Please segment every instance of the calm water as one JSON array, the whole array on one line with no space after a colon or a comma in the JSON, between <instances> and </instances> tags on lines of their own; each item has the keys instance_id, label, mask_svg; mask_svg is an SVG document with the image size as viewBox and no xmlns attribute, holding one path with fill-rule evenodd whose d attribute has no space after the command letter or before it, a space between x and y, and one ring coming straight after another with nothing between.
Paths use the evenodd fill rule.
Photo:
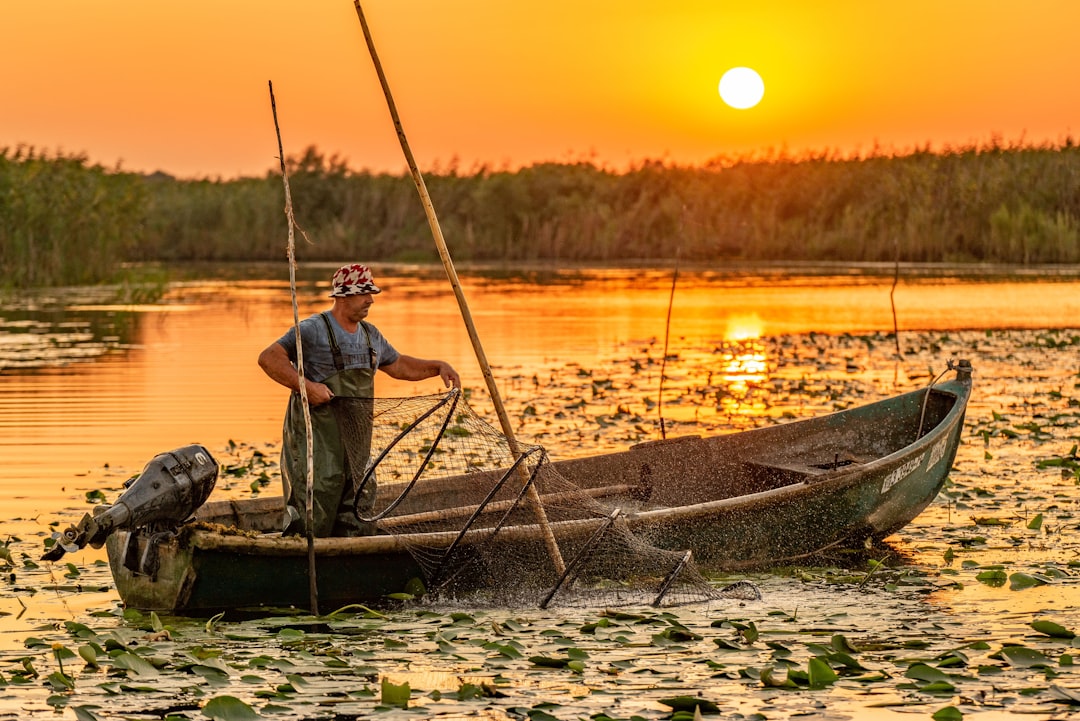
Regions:
<instances>
[{"instance_id":1,"label":"calm water","mask_svg":"<svg viewBox=\"0 0 1080 721\"><path fill-rule=\"evenodd\" d=\"M969 357L975 365L975 391L950 490L901 535L895 551L927 579L915 595L832 587L812 580L761 575L767 605L749 610L762 626L773 608L796 613L806 624L877 637L915 634L942 652L978 637L995 643L1022 638L1033 615L1048 614L1080 633L1080 612L1076 607L1078 489L1071 479L1035 469L1037 459L1065 455L1080 436L1079 278L987 278L926 272L905 278L894 292L904 355L896 360L890 299L891 275L806 271L681 272L673 294L663 414L676 432L729 431L795 416L812 415L926 384L953 357ZM173 283L158 303L122 306L102 290L81 290L22 297L0 307L0 540L13 539L13 565L35 553L54 523L70 523L86 511L85 492L105 488L110 495L154 454L196 441L225 457L231 442L275 453L286 392L264 377L254 361L260 350L291 326L292 310L286 268L237 278L228 270L207 271L202 279ZM671 271L604 270L583 272L461 273L464 291L498 384L523 438L542 441L555 459L658 437L657 399L672 281ZM383 289L369 317L401 352L452 361L484 413L481 375L449 286L438 268L380 268L375 276ZM102 554L87 548L76 560L87 565L78 581L67 581L53 568L44 583L67 589L35 596L13 580L0 587L0 673L12 674L23 638L32 631L117 605L105 571L88 565ZM680 668L677 654L662 659L687 688L734 699L727 711L761 711L759 694L712 673L696 658ZM850 689L770 705L771 713L822 716L823 700L845 718L899 718ZM1056 583L1017 592L975 582L975 573L986 564L1003 564L1007 571L1063 574ZM300 317L324 308L329 267L306 270L299 287ZM542 681L517 690L532 700L559 693L575 719L608 707ZM1041 681L1008 677L1018 710L1049 719L1045 707L1015 691ZM377 393L386 396L436 392L439 383L402 384L382 378ZM50 711L41 698L20 702L0 684L0 707ZM619 407L628 407L637 419L622 423L596 422ZM682 622L707 628L716 615L692 613ZM455 664L431 661L431 672L455 678ZM1046 513L1046 528L1023 530L1035 513ZM243 494L247 488L219 482L219 493ZM985 720L1010 709L980 707ZM532 624L561 623L533 612ZM925 716L949 702L947 698L918 712ZM1002 522L982 526L972 520L991 517ZM1061 683L1076 688L1075 672Z\"/></svg>"},{"instance_id":2,"label":"calm water","mask_svg":"<svg viewBox=\"0 0 1080 721\"><path fill-rule=\"evenodd\" d=\"M174 284L158 304L124 306L106 305L83 291L22 299L12 307L0 309L0 505L5 516L41 517L52 513L70 497L97 486L84 478L107 466L120 475L135 473L156 453L197 442L214 451L233 441L255 444L279 441L285 391L263 376L254 359L263 348L291 326L292 310L287 269L271 268L264 279L194 281ZM596 271L509 277L461 274L465 293L483 346L504 396L514 396L518 378L574 362L588 368L624 344L663 342L673 278L670 271ZM843 275L738 274L729 276L682 271L676 283L670 329L669 352L750 336L787 334L891 332L890 277ZM900 284L895 294L900 331L1070 327L1080 318L1080 279L1044 283L925 278ZM467 387L482 388L483 380L456 303L441 269L388 269L377 274L384 289L369 317L400 351L422 357L441 357L456 365ZM301 282L298 301L301 318L326 307L324 276L333 269L312 269L319 281ZM377 394L408 395L439 390L437 381L405 385L382 376Z\"/></svg>"}]
</instances>

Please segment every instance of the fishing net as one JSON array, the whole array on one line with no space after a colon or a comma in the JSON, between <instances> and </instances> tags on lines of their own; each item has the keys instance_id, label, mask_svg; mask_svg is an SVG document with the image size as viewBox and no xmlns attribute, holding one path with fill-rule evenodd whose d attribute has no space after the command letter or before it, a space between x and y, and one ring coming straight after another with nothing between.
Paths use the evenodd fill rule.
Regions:
<instances>
[{"instance_id":1,"label":"fishing net","mask_svg":"<svg viewBox=\"0 0 1080 721\"><path fill-rule=\"evenodd\" d=\"M688 551L656 548L634 534L626 521L636 502L634 487L623 485L583 489L560 475L540 445L519 445L492 427L471 408L458 390L444 395L397 399L339 398L334 402L348 461L358 487L354 511L362 523L375 525L379 533L394 534L420 566L428 595L443 601L467 596L470 603L487 602L500 605L583 606L676 605L750 593L742 583L738 588L718 589L701 575Z\"/></svg>"}]
</instances>

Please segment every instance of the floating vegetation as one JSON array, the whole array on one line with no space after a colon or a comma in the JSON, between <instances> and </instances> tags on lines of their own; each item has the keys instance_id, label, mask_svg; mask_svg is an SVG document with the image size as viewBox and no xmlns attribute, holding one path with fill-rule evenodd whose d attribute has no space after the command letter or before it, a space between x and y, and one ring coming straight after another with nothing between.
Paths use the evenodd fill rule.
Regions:
<instances>
[{"instance_id":1,"label":"floating vegetation","mask_svg":"<svg viewBox=\"0 0 1080 721\"><path fill-rule=\"evenodd\" d=\"M858 717L871 708L889 709L944 721L989 713L1065 717L1080 707L1080 611L1074 601L1080 581L1080 489L1076 477L1080 439L1080 384L1072 332L905 333L900 363L882 351L892 340L883 334L790 336L679 350L668 362L663 407L669 435L729 431L813 415L927 384L952 356L972 358L976 384L957 461L944 492L920 518L884 546L840 552L800 566L752 575L763 598L729 599L675 609L557 610L446 607L396 601L379 608L348 607L318 618L290 608L260 616L166 617L120 609L104 561L85 554L64 565L38 562L42 535L27 521L0 533L0 718L129 719L359 719L375 715L548 721L717 718ZM662 350L648 341L625 345L597 367L555 367L523 377L508 394L507 407L524 437L540 439L557 458L658 438L655 394ZM213 452L223 464L229 494L277 493L277 449L237 442ZM103 494L112 498L123 479L105 477ZM717 586L747 577L714 577Z\"/></svg>"},{"instance_id":2,"label":"floating vegetation","mask_svg":"<svg viewBox=\"0 0 1080 721\"><path fill-rule=\"evenodd\" d=\"M1060 468L1062 477L1072 479L1080 485L1080 458L1077 454L1078 445L1074 444L1069 452L1061 456L1040 459L1035 464L1040 470L1052 468Z\"/></svg>"},{"instance_id":3,"label":"floating vegetation","mask_svg":"<svg viewBox=\"0 0 1080 721\"><path fill-rule=\"evenodd\" d=\"M662 718L680 711L732 714L808 714L827 698L831 708L869 694L876 706L925 707L928 716L953 701L965 712L996 709L1028 713L1050 713L1075 695L1079 679L1072 659L1080 647L1074 631L1051 619L1016 620L993 630L972 628L945 613L928 617L926 600L903 594L882 598L879 612L867 608L862 590L837 593L812 588L793 595L772 581L772 598L800 604L785 610L766 603L689 610L550 615L534 611L470 611L424 608L377 614L358 609L320 618L297 615L213 623L129 612L63 625L24 640L23 649L4 652L0 703L17 692L21 707L31 713L71 708L79 719L111 719L120 707L125 718L329 718L357 718L387 708L406 708L421 714L474 714L483 707L491 718L568 718L604 711L609 719Z\"/></svg>"}]
</instances>

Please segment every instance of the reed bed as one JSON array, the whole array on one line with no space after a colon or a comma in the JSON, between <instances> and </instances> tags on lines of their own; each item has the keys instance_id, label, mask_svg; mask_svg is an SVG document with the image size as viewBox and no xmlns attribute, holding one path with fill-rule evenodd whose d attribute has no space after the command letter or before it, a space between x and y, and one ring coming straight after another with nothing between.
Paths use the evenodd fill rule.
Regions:
<instances>
[{"instance_id":1,"label":"reed bed","mask_svg":"<svg viewBox=\"0 0 1080 721\"><path fill-rule=\"evenodd\" d=\"M699 168L648 161L621 173L591 163L539 164L516 170L437 168L424 175L454 258L462 261L592 263L671 261L676 255L689 262L790 261L1051 264L1080 264L1080 149L1069 139L1055 145L988 144L906 154L841 157L830 154L721 158ZM9 288L113 281L127 263L282 259L284 245L283 192L278 174L229 180L178 179L159 173L147 176L90 165L84 156L47 155L22 147L0 151L0 284ZM383 261L437 261L425 218L409 176L356 171L338 156L326 156L313 147L287 160L296 218L310 240L296 251L299 261L330 261L353 258Z\"/></svg>"}]
</instances>

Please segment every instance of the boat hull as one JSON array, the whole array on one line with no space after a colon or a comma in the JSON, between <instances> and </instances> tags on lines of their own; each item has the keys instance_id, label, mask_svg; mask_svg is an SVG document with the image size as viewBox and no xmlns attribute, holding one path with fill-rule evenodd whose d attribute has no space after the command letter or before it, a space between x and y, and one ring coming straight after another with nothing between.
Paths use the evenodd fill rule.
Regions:
<instances>
[{"instance_id":1,"label":"boat hull","mask_svg":"<svg viewBox=\"0 0 1080 721\"><path fill-rule=\"evenodd\" d=\"M260 543L246 543L228 547L205 543L216 534L199 530L185 544L174 541L157 544L158 566L154 575L135 572L123 564L133 535L127 531L114 534L107 542L112 575L125 606L162 612L204 613L231 610L282 608L310 609L309 563L306 552L298 555L291 547L284 553ZM320 549L316 564L317 598L324 613L351 604L385 604L388 595L405 591L413 580L422 577L421 569L404 548L329 554ZM134 554L145 549L146 539L135 538Z\"/></svg>"},{"instance_id":2,"label":"boat hull","mask_svg":"<svg viewBox=\"0 0 1080 721\"><path fill-rule=\"evenodd\" d=\"M630 489L604 501L621 509L627 524L640 538L664 549L691 550L699 565L720 571L782 565L834 547L887 537L907 525L934 500L948 476L959 444L971 385L969 367L931 391L917 391L827 416L710 438L682 438L641 444L626 451L554 463L564 477L583 490ZM120 596L128 606L164 612L206 613L229 609L268 607L310 607L308 541L271 532L281 519L281 498L209 502L196 514L200 524L183 528L176 538L153 541L142 535L119 531L107 539L111 568ZM323 611L351 604L381 604L424 574L409 551L411 538L382 534L370 537L314 539L318 600ZM534 544L542 554L544 534L538 526L514 526L500 533L501 543ZM414 501L419 508L449 507L464 501L449 490L433 489ZM597 522L552 523L556 539L589 533ZM432 549L460 541L466 550L474 533L460 540L455 533L426 534L422 542Z\"/></svg>"}]
</instances>

